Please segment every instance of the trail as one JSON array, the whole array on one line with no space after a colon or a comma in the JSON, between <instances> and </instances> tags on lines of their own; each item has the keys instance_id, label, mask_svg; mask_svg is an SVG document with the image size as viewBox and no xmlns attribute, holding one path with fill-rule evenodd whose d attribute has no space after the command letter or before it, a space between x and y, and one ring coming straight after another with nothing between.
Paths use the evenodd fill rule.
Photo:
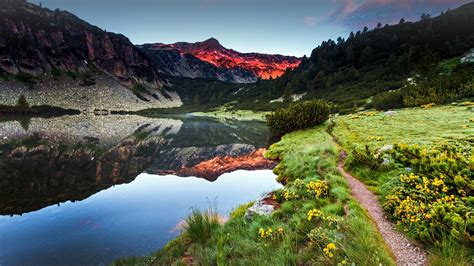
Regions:
<instances>
[{"instance_id":1,"label":"trail","mask_svg":"<svg viewBox=\"0 0 474 266\"><path fill-rule=\"evenodd\" d=\"M367 211L372 220L374 221L384 240L393 253L397 265L405 266L406 265L428 265L427 253L421 248L412 243L408 238L396 230L393 224L386 218L380 205L377 196L373 193L360 181L344 170L344 160L346 156L346 152L341 152L341 159L338 166L339 171L347 180L350 186L353 195L356 199Z\"/></svg>"}]
</instances>

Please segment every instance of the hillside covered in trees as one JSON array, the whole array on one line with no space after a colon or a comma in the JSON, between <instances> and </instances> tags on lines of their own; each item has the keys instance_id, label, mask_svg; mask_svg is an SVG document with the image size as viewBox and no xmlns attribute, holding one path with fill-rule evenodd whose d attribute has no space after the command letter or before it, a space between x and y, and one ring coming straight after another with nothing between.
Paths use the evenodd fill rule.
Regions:
<instances>
[{"instance_id":1,"label":"hillside covered in trees","mask_svg":"<svg viewBox=\"0 0 474 266\"><path fill-rule=\"evenodd\" d=\"M309 58L304 58L300 66L294 70L289 70L280 78L268 81L260 81L247 87L237 94L239 99L233 108L271 110L291 102L291 95L304 94L305 99L320 98L333 102L336 110L347 111L363 106L372 107L379 102L389 102L392 107L416 105L424 102L409 97L429 99L433 102L473 97L474 91L472 80L473 72L472 64L459 65L460 57L474 47L474 3L468 3L454 10L449 10L436 17L426 14L421 14L421 20L417 22L407 22L403 19L396 25L387 25L383 26L379 23L376 28L369 30L366 26L362 31L352 32L347 39L327 40L314 50ZM389 91L395 93L387 95ZM372 96L376 96L372 102Z\"/></svg>"}]
</instances>

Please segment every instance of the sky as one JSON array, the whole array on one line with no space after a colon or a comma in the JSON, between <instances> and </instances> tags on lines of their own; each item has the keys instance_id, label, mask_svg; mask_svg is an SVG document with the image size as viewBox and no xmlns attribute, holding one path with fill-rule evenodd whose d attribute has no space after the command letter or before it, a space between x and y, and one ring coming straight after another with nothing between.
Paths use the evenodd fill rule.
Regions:
<instances>
[{"instance_id":1,"label":"sky","mask_svg":"<svg viewBox=\"0 0 474 266\"><path fill-rule=\"evenodd\" d=\"M37 4L41 2L43 6L53 9L58 8L71 12L90 23L108 31L124 34L135 44L152 43L172 43L181 41L192 42L202 41L212 37L218 39L223 46L242 52L255 52L301 56L308 54L323 41L340 37L346 38L350 32L359 30L366 26L373 29L378 22L385 24L396 24L402 17L409 21L417 21L422 13L428 13L434 16L449 8L454 8L472 0L329 0L325 1L315 0L28 0Z\"/></svg>"}]
</instances>

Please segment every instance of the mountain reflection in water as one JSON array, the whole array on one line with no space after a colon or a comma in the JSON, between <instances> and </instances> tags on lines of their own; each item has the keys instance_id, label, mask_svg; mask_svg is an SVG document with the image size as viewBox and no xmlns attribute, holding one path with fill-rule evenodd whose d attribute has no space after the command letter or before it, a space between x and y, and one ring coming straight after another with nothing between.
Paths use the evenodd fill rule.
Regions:
<instances>
[{"instance_id":1,"label":"mountain reflection in water","mask_svg":"<svg viewBox=\"0 0 474 266\"><path fill-rule=\"evenodd\" d=\"M113 185L132 182L140 173L146 172L152 174L171 174L179 176L198 176L213 182L223 173L241 169L253 170L270 168L272 163L262 157L263 148L268 144L269 135L264 123L258 122L219 121L203 118L149 118L138 116L105 116L95 117L73 116L46 119L40 118L17 121L12 120L0 122L0 215L14 215L33 211L69 200L73 201L82 200Z\"/></svg>"}]
</instances>

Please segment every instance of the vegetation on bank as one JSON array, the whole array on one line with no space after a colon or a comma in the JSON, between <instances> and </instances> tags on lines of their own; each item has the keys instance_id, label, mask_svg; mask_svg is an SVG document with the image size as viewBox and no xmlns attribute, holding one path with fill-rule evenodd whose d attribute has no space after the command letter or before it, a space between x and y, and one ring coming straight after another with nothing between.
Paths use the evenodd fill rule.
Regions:
<instances>
[{"instance_id":1,"label":"vegetation on bank","mask_svg":"<svg viewBox=\"0 0 474 266\"><path fill-rule=\"evenodd\" d=\"M425 244L431 253L430 265L470 265L474 259L472 247L474 243L474 200L473 196L474 182L474 152L473 148L474 132L472 103L467 102L462 104L437 107L426 105L422 108L405 109L390 113L376 112L365 112L348 116L337 117L332 133L349 153L349 157L346 161L346 167L379 195L382 206L388 215L402 232Z\"/></svg>"},{"instance_id":2,"label":"vegetation on bank","mask_svg":"<svg viewBox=\"0 0 474 266\"><path fill-rule=\"evenodd\" d=\"M190 115L197 116L211 117L219 119L232 119L244 121L248 121L255 120L264 121L266 116L269 112L258 111L244 110L227 110L224 105L223 107L213 110L205 112L194 112Z\"/></svg>"},{"instance_id":3,"label":"vegetation on bank","mask_svg":"<svg viewBox=\"0 0 474 266\"><path fill-rule=\"evenodd\" d=\"M320 100L313 100L311 101L290 104L287 108L279 109L266 116L267 124L273 133L280 136L293 131L313 127L324 123L329 118L330 110L328 103Z\"/></svg>"},{"instance_id":4,"label":"vegetation on bank","mask_svg":"<svg viewBox=\"0 0 474 266\"><path fill-rule=\"evenodd\" d=\"M66 109L58 107L50 106L46 105L32 106L28 103L26 97L23 95L21 95L18 100L16 105L14 106L0 105L0 115L11 115L34 116L43 116L66 115L73 115L80 114L80 110L70 109Z\"/></svg>"}]
</instances>

